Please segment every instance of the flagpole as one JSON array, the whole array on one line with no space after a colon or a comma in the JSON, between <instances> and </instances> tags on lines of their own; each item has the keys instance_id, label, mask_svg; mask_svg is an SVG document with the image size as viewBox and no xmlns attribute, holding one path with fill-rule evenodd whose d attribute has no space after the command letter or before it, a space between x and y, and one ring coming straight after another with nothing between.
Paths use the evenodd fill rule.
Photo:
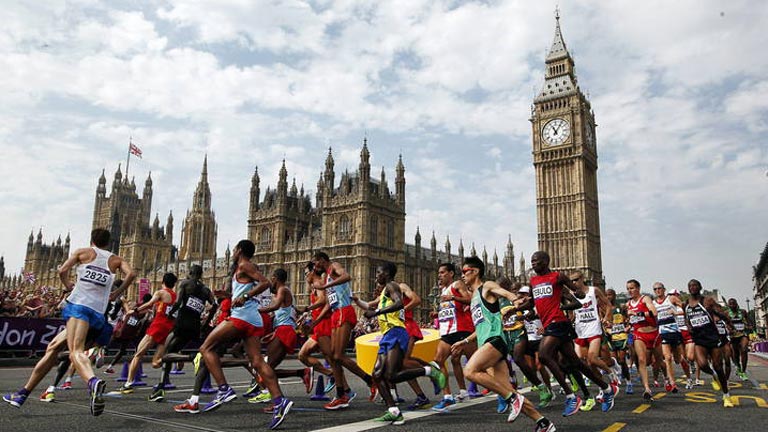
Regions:
<instances>
[{"instance_id":1,"label":"flagpole","mask_svg":"<svg viewBox=\"0 0 768 432\"><path fill-rule=\"evenodd\" d=\"M126 169L125 178L127 182L128 177L128 173L130 160L131 151L132 137L131 135L129 138L129 147L127 156Z\"/></svg>"}]
</instances>

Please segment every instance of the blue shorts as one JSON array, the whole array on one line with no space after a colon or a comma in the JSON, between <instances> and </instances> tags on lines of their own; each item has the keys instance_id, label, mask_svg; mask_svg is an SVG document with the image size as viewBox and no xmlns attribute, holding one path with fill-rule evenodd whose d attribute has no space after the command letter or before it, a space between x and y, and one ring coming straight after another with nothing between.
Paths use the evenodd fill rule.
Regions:
<instances>
[{"instance_id":1,"label":"blue shorts","mask_svg":"<svg viewBox=\"0 0 768 432\"><path fill-rule=\"evenodd\" d=\"M112 336L113 331L113 327L110 323L106 323L101 329L96 339L95 340L95 344L102 347L106 347L110 343Z\"/></svg>"},{"instance_id":2,"label":"blue shorts","mask_svg":"<svg viewBox=\"0 0 768 432\"><path fill-rule=\"evenodd\" d=\"M88 322L90 328L97 329L101 329L107 323L103 312L99 313L88 307L77 304L67 302L62 312L62 316L65 321L69 320L70 318L74 318Z\"/></svg>"},{"instance_id":3,"label":"blue shorts","mask_svg":"<svg viewBox=\"0 0 768 432\"><path fill-rule=\"evenodd\" d=\"M393 327L383 335L379 343L380 346L378 354L384 354L398 346L399 346L403 354L407 353L410 336L409 336L406 329L402 327Z\"/></svg>"}]
</instances>

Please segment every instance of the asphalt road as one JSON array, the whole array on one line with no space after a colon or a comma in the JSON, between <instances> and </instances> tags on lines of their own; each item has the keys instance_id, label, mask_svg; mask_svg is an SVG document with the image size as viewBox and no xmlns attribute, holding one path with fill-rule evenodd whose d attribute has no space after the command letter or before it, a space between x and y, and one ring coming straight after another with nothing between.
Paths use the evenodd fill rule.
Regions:
<instances>
[{"instance_id":1,"label":"asphalt road","mask_svg":"<svg viewBox=\"0 0 768 432\"><path fill-rule=\"evenodd\" d=\"M216 411L196 415L174 413L172 406L183 401L189 394L193 378L188 364L186 374L171 376L178 389L167 392L165 402L148 402L149 387L145 387L130 395L108 397L105 413L99 418L90 417L84 383L76 378L72 391L57 390L55 403L44 403L37 400L54 375L49 375L20 410L3 403L0 409L0 431L110 431L115 430L158 431L207 431L266 430L271 416L260 412L264 405L254 405L239 397ZM563 396L559 396L543 413L554 421L559 431L651 432L658 431L763 431L768 417L768 361L751 356L750 367L752 376L758 384L735 382L731 394L736 397L736 408L723 409L720 392L714 392L708 385L663 396L651 406L644 405L639 391L632 395L620 394L612 411L604 414L597 408L591 412L581 412L569 418L561 417ZM367 390L361 381L353 377L349 380L359 395L348 410L330 413L322 409L323 402L310 401L299 378L282 380L283 392L295 402L294 408L280 429L288 431L313 431L318 430L359 431L383 427L370 421L384 412L384 405L366 401ZM484 431L533 430L535 423L521 415L514 424L506 424L506 415L495 414L495 396L486 396L456 405L449 413L442 414L429 411L405 412L406 422L403 426L383 426L403 431ZM18 389L29 375L31 368L0 368L0 388L3 393ZM229 381L239 392L243 392L249 381L244 370L237 368L225 370ZM151 384L159 378L159 371L149 369L146 381ZM113 375L104 375L109 382L108 389L118 388ZM413 398L410 389L403 385L400 390L405 399ZM285 368L299 367L297 361L288 361ZM425 378L421 383L425 389L431 389L431 385ZM201 395L201 401L209 401L213 396Z\"/></svg>"}]
</instances>

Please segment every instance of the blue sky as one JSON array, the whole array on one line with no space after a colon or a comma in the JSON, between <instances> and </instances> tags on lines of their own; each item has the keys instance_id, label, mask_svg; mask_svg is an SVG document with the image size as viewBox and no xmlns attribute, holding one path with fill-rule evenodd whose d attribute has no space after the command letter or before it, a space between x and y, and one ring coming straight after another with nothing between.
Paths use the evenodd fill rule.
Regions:
<instances>
[{"instance_id":1,"label":"blue sky","mask_svg":"<svg viewBox=\"0 0 768 432\"><path fill-rule=\"evenodd\" d=\"M276 182L280 162L285 157L289 175L313 193L328 146L333 146L337 170L356 170L362 138L367 134L375 174L383 167L392 182L398 154L403 153L407 182L407 240L411 242L418 224L427 243L433 229L441 246L449 234L455 251L459 238L501 254L510 234L517 250L529 256L536 248L535 183L531 159L530 103L543 81L544 56L554 37L554 2L492 1L219 1L195 0L97 2L56 0L45 2L4 2L5 25L0 29L0 173L0 250L10 271L21 268L27 236L42 227L46 242L71 231L75 246L87 243L97 179L104 167L109 181L125 154L129 135L144 150L144 159L130 162L140 189L150 169L154 182L154 210L163 220L173 210L178 231L197 182L204 154L208 152L213 205L219 222L219 250L245 236L247 193L254 166L258 165L263 188ZM768 21L768 4L749 2L581 1L561 4L563 38L575 59L580 87L590 95L597 123L603 264L608 284L622 290L626 279L637 278L647 286L657 279L680 289L692 276L743 301L751 291L751 268L768 239L765 220L768 197L768 144L768 56L762 55L768 40L762 24Z\"/></svg>"}]
</instances>

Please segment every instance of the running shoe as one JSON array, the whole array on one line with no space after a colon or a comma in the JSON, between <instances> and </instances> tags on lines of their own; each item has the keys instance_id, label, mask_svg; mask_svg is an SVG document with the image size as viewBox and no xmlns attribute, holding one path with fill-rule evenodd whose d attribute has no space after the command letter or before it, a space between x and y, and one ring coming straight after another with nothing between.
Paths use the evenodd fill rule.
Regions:
<instances>
[{"instance_id":1,"label":"running shoe","mask_svg":"<svg viewBox=\"0 0 768 432\"><path fill-rule=\"evenodd\" d=\"M71 381L66 381L61 385L61 389L65 390L69 390L73 388L72 387Z\"/></svg>"},{"instance_id":2,"label":"running shoe","mask_svg":"<svg viewBox=\"0 0 768 432\"><path fill-rule=\"evenodd\" d=\"M573 393L576 393L579 389L578 383L577 382L573 376L574 375L570 375L569 378L571 385L571 389Z\"/></svg>"},{"instance_id":3,"label":"running shoe","mask_svg":"<svg viewBox=\"0 0 768 432\"><path fill-rule=\"evenodd\" d=\"M509 401L508 401L503 397L499 395L497 395L497 413L502 414L506 412L509 408Z\"/></svg>"},{"instance_id":4,"label":"running shoe","mask_svg":"<svg viewBox=\"0 0 768 432\"><path fill-rule=\"evenodd\" d=\"M28 395L23 395L16 392L8 394L3 396L3 400L13 406L17 408L21 407L27 399Z\"/></svg>"},{"instance_id":5,"label":"running shoe","mask_svg":"<svg viewBox=\"0 0 768 432\"><path fill-rule=\"evenodd\" d=\"M155 385L153 388L151 393L148 398L148 401L157 402L162 402L164 399L165 394L164 390L161 385Z\"/></svg>"},{"instance_id":6,"label":"running shoe","mask_svg":"<svg viewBox=\"0 0 768 432\"><path fill-rule=\"evenodd\" d=\"M377 387L374 385L372 385L369 389L369 396L368 398L369 402L373 402L376 400L377 392Z\"/></svg>"},{"instance_id":7,"label":"running shoe","mask_svg":"<svg viewBox=\"0 0 768 432\"><path fill-rule=\"evenodd\" d=\"M433 412L434 411L441 412L446 412L448 411L448 407L456 404L456 400L451 396L447 398L444 397L439 403L432 407Z\"/></svg>"},{"instance_id":8,"label":"running shoe","mask_svg":"<svg viewBox=\"0 0 768 432\"><path fill-rule=\"evenodd\" d=\"M123 386L119 387L116 391L116 393L125 394L130 394L134 392L134 388L132 384L125 383Z\"/></svg>"},{"instance_id":9,"label":"running shoe","mask_svg":"<svg viewBox=\"0 0 768 432\"><path fill-rule=\"evenodd\" d=\"M536 423L536 427L534 431L535 432L555 432L556 430L554 423L544 418L543 418Z\"/></svg>"},{"instance_id":10,"label":"running shoe","mask_svg":"<svg viewBox=\"0 0 768 432\"><path fill-rule=\"evenodd\" d=\"M455 396L458 402L462 402L466 400L469 400L470 398L468 391L465 389L460 389L459 393ZM447 378L446 381L447 383Z\"/></svg>"},{"instance_id":11,"label":"running shoe","mask_svg":"<svg viewBox=\"0 0 768 432\"><path fill-rule=\"evenodd\" d=\"M442 390L445 388L447 381L445 376L440 369L430 368L430 372L429 377L432 381L434 385Z\"/></svg>"},{"instance_id":12,"label":"running shoe","mask_svg":"<svg viewBox=\"0 0 768 432\"><path fill-rule=\"evenodd\" d=\"M562 415L565 417L570 416L576 413L580 408L582 404L582 399L576 395L572 395L575 397L566 397L564 408Z\"/></svg>"},{"instance_id":13,"label":"running shoe","mask_svg":"<svg viewBox=\"0 0 768 432\"><path fill-rule=\"evenodd\" d=\"M330 402L323 407L324 409L329 410L337 410L349 407L350 398L345 394L344 396L335 398Z\"/></svg>"},{"instance_id":14,"label":"running shoe","mask_svg":"<svg viewBox=\"0 0 768 432\"><path fill-rule=\"evenodd\" d=\"M695 384L693 385L698 386L703 386L705 383L705 381L700 379L696 379Z\"/></svg>"},{"instance_id":15,"label":"running shoe","mask_svg":"<svg viewBox=\"0 0 768 432\"><path fill-rule=\"evenodd\" d=\"M739 378L741 378L742 381L749 381L749 377L746 372L742 371L737 374Z\"/></svg>"},{"instance_id":16,"label":"running shoe","mask_svg":"<svg viewBox=\"0 0 768 432\"><path fill-rule=\"evenodd\" d=\"M328 376L328 381L324 389L324 394L325 394L329 393L335 389L336 385L334 377L330 376L329 378Z\"/></svg>"},{"instance_id":17,"label":"running shoe","mask_svg":"<svg viewBox=\"0 0 768 432\"><path fill-rule=\"evenodd\" d=\"M440 393L442 389L433 381L432 380L434 392L435 395L441 394ZM432 362L429 362L430 367L434 369L441 370L440 366L434 361L430 361Z\"/></svg>"},{"instance_id":18,"label":"running shoe","mask_svg":"<svg viewBox=\"0 0 768 432\"><path fill-rule=\"evenodd\" d=\"M514 422L519 415L522 410L524 404L525 398L522 394L514 393L512 397L509 401L509 410L510 412L507 418L508 423Z\"/></svg>"},{"instance_id":19,"label":"running shoe","mask_svg":"<svg viewBox=\"0 0 768 432\"><path fill-rule=\"evenodd\" d=\"M357 394L355 391L350 388L347 392L346 395L347 399L348 397L348 402L350 402L356 398ZM399 400L399 397L398 398Z\"/></svg>"},{"instance_id":20,"label":"running shoe","mask_svg":"<svg viewBox=\"0 0 768 432\"><path fill-rule=\"evenodd\" d=\"M667 379L666 378L664 385L665 391L668 393L672 391L673 384Z\"/></svg>"},{"instance_id":21,"label":"running shoe","mask_svg":"<svg viewBox=\"0 0 768 432\"><path fill-rule=\"evenodd\" d=\"M657 388L660 387L659 381L655 380L653 382L653 387Z\"/></svg>"},{"instance_id":22,"label":"running shoe","mask_svg":"<svg viewBox=\"0 0 768 432\"><path fill-rule=\"evenodd\" d=\"M403 425L405 421L401 412L397 415L392 414L388 409L383 415L374 419L373 421L380 422L387 422L393 425Z\"/></svg>"},{"instance_id":23,"label":"running shoe","mask_svg":"<svg viewBox=\"0 0 768 432\"><path fill-rule=\"evenodd\" d=\"M692 389L694 385L694 384L693 380L689 378L686 381L685 389L688 390Z\"/></svg>"},{"instance_id":24,"label":"running shoe","mask_svg":"<svg viewBox=\"0 0 768 432\"><path fill-rule=\"evenodd\" d=\"M654 401L653 397L651 393L647 391L644 391L643 396L643 398L645 401L652 402Z\"/></svg>"},{"instance_id":25,"label":"running shoe","mask_svg":"<svg viewBox=\"0 0 768 432\"><path fill-rule=\"evenodd\" d=\"M633 384L631 381L627 381L625 389L625 393L628 394L633 394L634 392L633 388Z\"/></svg>"},{"instance_id":26,"label":"running shoe","mask_svg":"<svg viewBox=\"0 0 768 432\"><path fill-rule=\"evenodd\" d=\"M100 369L104 364L104 354L103 349L99 349L96 356L95 361L95 365L96 369Z\"/></svg>"},{"instance_id":27,"label":"running shoe","mask_svg":"<svg viewBox=\"0 0 768 432\"><path fill-rule=\"evenodd\" d=\"M42 402L55 402L55 394L53 391L49 391L45 390L41 395L39 400Z\"/></svg>"},{"instance_id":28,"label":"running shoe","mask_svg":"<svg viewBox=\"0 0 768 432\"><path fill-rule=\"evenodd\" d=\"M675 394L679 392L679 390L676 384L674 382L671 386L671 393Z\"/></svg>"},{"instance_id":29,"label":"running shoe","mask_svg":"<svg viewBox=\"0 0 768 432\"><path fill-rule=\"evenodd\" d=\"M611 410L614 406L614 400L618 390L612 386L611 393L603 393L601 404L601 409L603 412L607 412Z\"/></svg>"},{"instance_id":30,"label":"running shoe","mask_svg":"<svg viewBox=\"0 0 768 432\"><path fill-rule=\"evenodd\" d=\"M584 401L584 402L580 408L580 412L581 411L587 412L592 410L596 404L595 398L589 398Z\"/></svg>"},{"instance_id":31,"label":"running shoe","mask_svg":"<svg viewBox=\"0 0 768 432\"><path fill-rule=\"evenodd\" d=\"M263 391L258 394L248 399L248 402L256 404L257 403L268 403L272 401L272 399L271 394L267 391Z\"/></svg>"},{"instance_id":32,"label":"running shoe","mask_svg":"<svg viewBox=\"0 0 768 432\"><path fill-rule=\"evenodd\" d=\"M195 375L197 375L201 363L202 357L202 353L198 352L193 359L193 363Z\"/></svg>"},{"instance_id":33,"label":"running shoe","mask_svg":"<svg viewBox=\"0 0 768 432\"><path fill-rule=\"evenodd\" d=\"M408 406L407 409L411 411L426 408L429 404L430 406L430 400L424 395L420 396L417 396L413 403Z\"/></svg>"},{"instance_id":34,"label":"running shoe","mask_svg":"<svg viewBox=\"0 0 768 432\"><path fill-rule=\"evenodd\" d=\"M723 406L726 408L733 408L734 406L734 405L730 397L731 396L723 396Z\"/></svg>"},{"instance_id":35,"label":"running shoe","mask_svg":"<svg viewBox=\"0 0 768 432\"><path fill-rule=\"evenodd\" d=\"M105 403L103 398L103 394L106 386L106 383L102 380L98 379L94 384L90 392L90 411L93 416L98 416L102 414L105 407Z\"/></svg>"},{"instance_id":36,"label":"running shoe","mask_svg":"<svg viewBox=\"0 0 768 432\"><path fill-rule=\"evenodd\" d=\"M199 405L198 403L192 404L189 400L185 400L183 404L175 405L173 410L178 413L187 413L196 414L200 412Z\"/></svg>"},{"instance_id":37,"label":"running shoe","mask_svg":"<svg viewBox=\"0 0 768 432\"><path fill-rule=\"evenodd\" d=\"M542 409L548 406L552 400L554 396L546 386L544 383L543 383L533 388L538 392L540 402L539 400L538 409Z\"/></svg>"},{"instance_id":38,"label":"running shoe","mask_svg":"<svg viewBox=\"0 0 768 432\"><path fill-rule=\"evenodd\" d=\"M717 378L715 377L714 376L711 382L712 389L715 391L719 391L721 390L721 386Z\"/></svg>"},{"instance_id":39,"label":"running shoe","mask_svg":"<svg viewBox=\"0 0 768 432\"><path fill-rule=\"evenodd\" d=\"M113 367L111 365L104 370L104 374L114 374L115 372Z\"/></svg>"},{"instance_id":40,"label":"running shoe","mask_svg":"<svg viewBox=\"0 0 768 432\"><path fill-rule=\"evenodd\" d=\"M247 398L251 398L257 395L261 392L261 388L258 382L259 381L254 378L253 378L247 390L247 391L242 394L242 397Z\"/></svg>"},{"instance_id":41,"label":"running shoe","mask_svg":"<svg viewBox=\"0 0 768 432\"><path fill-rule=\"evenodd\" d=\"M314 385L314 377L315 379L314 369L310 367L305 368L302 379L303 383L304 381L305 389L307 394L311 393Z\"/></svg>"},{"instance_id":42,"label":"running shoe","mask_svg":"<svg viewBox=\"0 0 768 432\"><path fill-rule=\"evenodd\" d=\"M214 410L218 408L223 404L232 400L236 398L237 396L235 392L231 387L227 387L227 389L223 391L219 390L216 396L212 401L205 405L203 411L208 412Z\"/></svg>"},{"instance_id":43,"label":"running shoe","mask_svg":"<svg viewBox=\"0 0 768 432\"><path fill-rule=\"evenodd\" d=\"M273 416L269 426L270 429L276 429L283 422L293 406L293 402L286 398L283 398L279 404L274 405L273 412Z\"/></svg>"}]
</instances>

